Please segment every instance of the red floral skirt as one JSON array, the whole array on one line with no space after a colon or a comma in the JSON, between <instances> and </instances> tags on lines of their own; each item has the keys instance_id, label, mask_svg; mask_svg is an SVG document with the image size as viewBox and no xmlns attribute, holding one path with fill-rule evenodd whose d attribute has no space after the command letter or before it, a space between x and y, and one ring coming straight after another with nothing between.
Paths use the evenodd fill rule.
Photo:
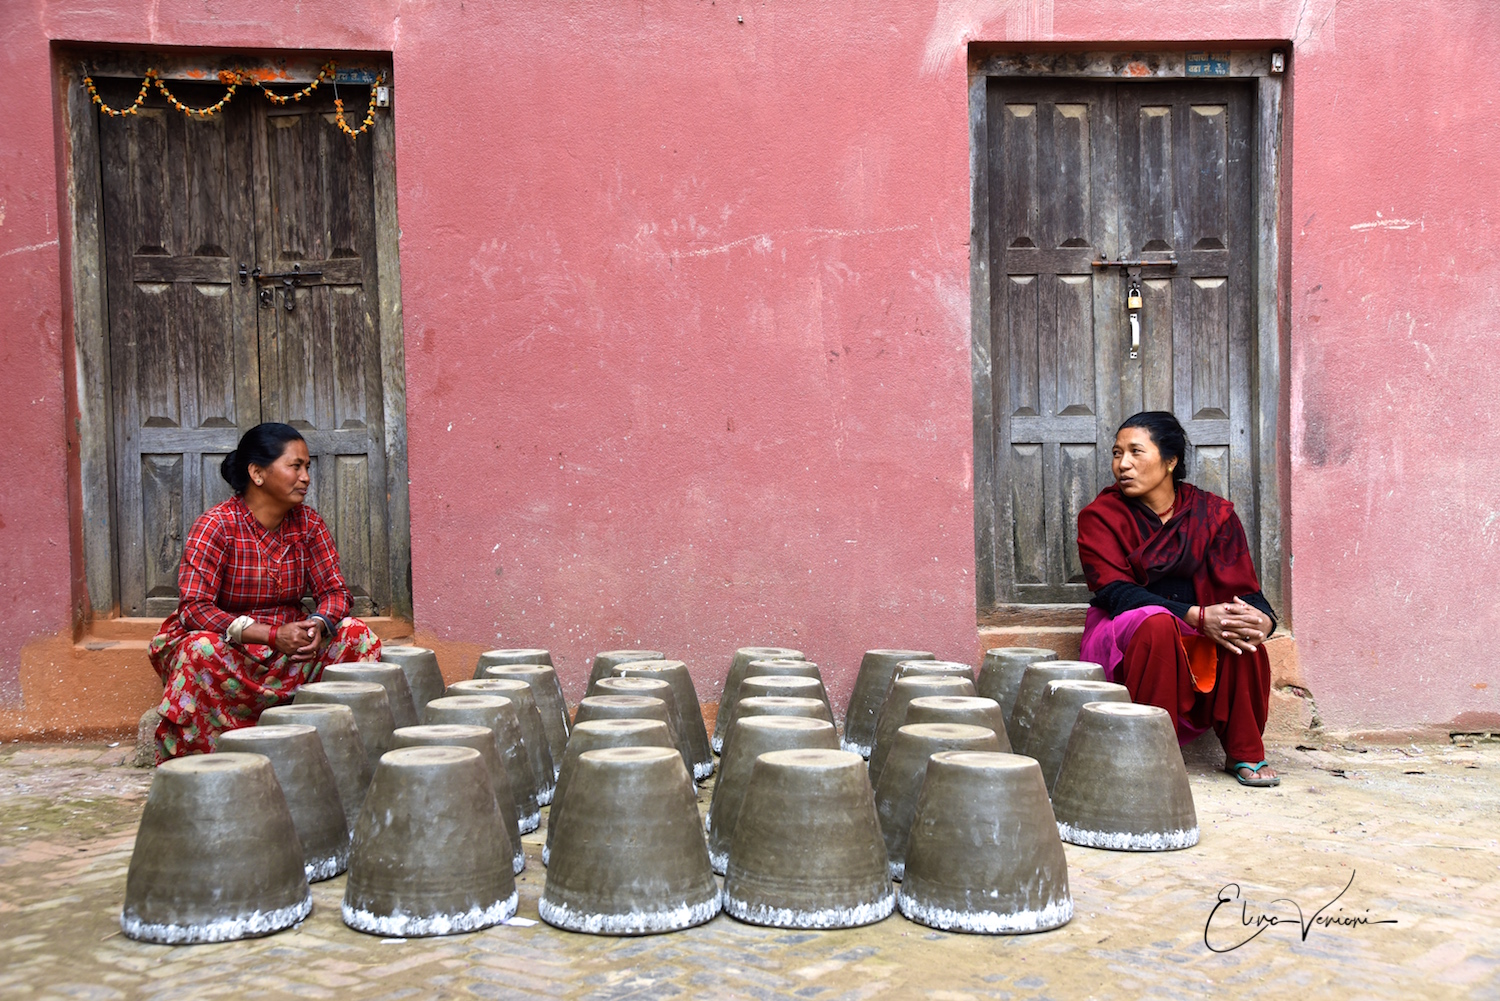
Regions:
<instances>
[{"instance_id":1,"label":"red floral skirt","mask_svg":"<svg viewBox=\"0 0 1500 1001\"><path fill-rule=\"evenodd\" d=\"M263 645L234 646L220 634L206 631L165 630L152 639L147 651L152 665L166 686L158 709L161 719L156 732L156 759L158 763L174 757L215 751L220 732L255 724L264 708L291 702L298 687L318 679L328 664L379 660L381 641L363 621L349 616L340 622L335 635L317 659L299 664Z\"/></svg>"}]
</instances>

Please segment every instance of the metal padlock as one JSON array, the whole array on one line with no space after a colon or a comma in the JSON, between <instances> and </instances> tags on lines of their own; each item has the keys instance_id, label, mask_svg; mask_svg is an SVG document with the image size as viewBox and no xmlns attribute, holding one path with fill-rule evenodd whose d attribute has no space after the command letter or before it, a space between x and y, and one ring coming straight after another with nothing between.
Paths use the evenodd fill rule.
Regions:
<instances>
[{"instance_id":1,"label":"metal padlock","mask_svg":"<svg viewBox=\"0 0 1500 1001\"><path fill-rule=\"evenodd\" d=\"M1133 285L1129 288L1127 300L1127 308L1131 310L1138 310L1142 308L1142 299L1139 286Z\"/></svg>"}]
</instances>

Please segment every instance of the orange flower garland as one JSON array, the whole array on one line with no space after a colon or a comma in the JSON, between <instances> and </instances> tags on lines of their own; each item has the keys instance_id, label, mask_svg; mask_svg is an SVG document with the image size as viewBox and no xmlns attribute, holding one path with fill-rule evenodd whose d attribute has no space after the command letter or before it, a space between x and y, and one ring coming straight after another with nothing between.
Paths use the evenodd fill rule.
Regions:
<instances>
[{"instance_id":1,"label":"orange flower garland","mask_svg":"<svg viewBox=\"0 0 1500 1001\"><path fill-rule=\"evenodd\" d=\"M83 81L92 100L104 113L112 117L134 115L142 105L153 81L157 79L157 71L153 68L148 68L140 90L133 104L122 110L112 108L105 104L96 89L90 75L85 73L83 77Z\"/></svg>"},{"instance_id":2,"label":"orange flower garland","mask_svg":"<svg viewBox=\"0 0 1500 1001\"><path fill-rule=\"evenodd\" d=\"M104 113L112 117L135 115L142 106L153 84L162 93L172 107L188 116L203 119L218 114L233 97L240 85L256 85L270 101L279 105L297 102L310 95L326 80L333 79L337 63L330 61L321 67L315 79L300 91L285 95L274 93L264 81L242 70L224 70L217 74L218 81L227 87L225 95L215 104L199 109L189 107L172 94L156 69L148 68L135 101L125 109L115 109L104 103L89 73L84 72L82 79L91 100ZM370 86L370 97L366 116L358 129L350 127L345 119L343 100L335 98L335 119L339 129L354 138L370 129L374 122L378 87L385 81L381 73Z\"/></svg>"},{"instance_id":3,"label":"orange flower garland","mask_svg":"<svg viewBox=\"0 0 1500 1001\"><path fill-rule=\"evenodd\" d=\"M351 137L356 137L366 131L373 125L374 121L377 96L377 89L383 82L384 78L382 74L377 76L375 80L370 86L370 95L367 113L361 125L357 130L350 127L345 120L343 103L341 99L335 99L336 119L338 127Z\"/></svg>"}]
</instances>

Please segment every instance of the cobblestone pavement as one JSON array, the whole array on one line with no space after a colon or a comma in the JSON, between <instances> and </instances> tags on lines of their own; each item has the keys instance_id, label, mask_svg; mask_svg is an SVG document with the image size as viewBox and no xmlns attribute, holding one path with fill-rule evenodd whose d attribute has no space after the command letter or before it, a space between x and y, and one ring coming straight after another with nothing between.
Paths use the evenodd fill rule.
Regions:
<instances>
[{"instance_id":1,"label":"cobblestone pavement","mask_svg":"<svg viewBox=\"0 0 1500 1001\"><path fill-rule=\"evenodd\" d=\"M117 931L126 870L151 773L123 766L129 747L9 745L0 750L0 998L171 998L807 998L829 1001L875 998L1186 998L1215 993L1233 997L1500 998L1500 746L1272 748L1284 784L1273 790L1242 789L1204 760L1189 764L1203 836L1196 849L1154 855L1067 848L1076 917L1061 930L1032 936L988 937L938 933L895 916L868 928L833 932L786 932L743 925L725 916L686 932L633 939L570 935L542 925L509 925L451 938L384 940L350 931L338 918L343 877L314 885L315 911L300 927L267 938L219 945L171 947L133 943ZM1274 914L1283 920L1240 948L1220 954L1205 948L1205 926L1221 888L1237 882L1249 915ZM534 919L544 878L539 834L527 836L529 864L520 881L520 917ZM1353 881L1326 913L1396 923L1312 928L1303 937L1288 897L1309 917ZM1252 933L1236 905L1216 912L1210 940L1222 949Z\"/></svg>"}]
</instances>

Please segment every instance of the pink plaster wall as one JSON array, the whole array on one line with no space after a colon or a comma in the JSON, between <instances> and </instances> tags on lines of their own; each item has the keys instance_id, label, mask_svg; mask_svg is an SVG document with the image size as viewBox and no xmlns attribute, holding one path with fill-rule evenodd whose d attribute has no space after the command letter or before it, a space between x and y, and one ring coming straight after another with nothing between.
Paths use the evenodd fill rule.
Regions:
<instances>
[{"instance_id":1,"label":"pink plaster wall","mask_svg":"<svg viewBox=\"0 0 1500 1001\"><path fill-rule=\"evenodd\" d=\"M70 624L61 262L49 39L228 48L378 49L394 53L417 630L437 640L551 647L575 698L588 655L600 648L650 644L689 661L707 698L738 644L794 644L825 665L836 694L847 692L861 649L900 643L963 658L975 640L968 277L969 196L965 50L968 41L1293 40L1289 416L1294 612L1304 671L1329 725L1357 728L1439 722L1498 708L1480 635L1500 594L1494 420L1497 135L1494 120L1496 12L1482 0L1437 4L1271 0L1264 3L1006 0L888 5L841 3L558 4L113 2L20 1L0 9L0 62L11 90L0 140L0 405L26 447L0 451L0 692L14 700L18 644Z\"/></svg>"}]
</instances>

